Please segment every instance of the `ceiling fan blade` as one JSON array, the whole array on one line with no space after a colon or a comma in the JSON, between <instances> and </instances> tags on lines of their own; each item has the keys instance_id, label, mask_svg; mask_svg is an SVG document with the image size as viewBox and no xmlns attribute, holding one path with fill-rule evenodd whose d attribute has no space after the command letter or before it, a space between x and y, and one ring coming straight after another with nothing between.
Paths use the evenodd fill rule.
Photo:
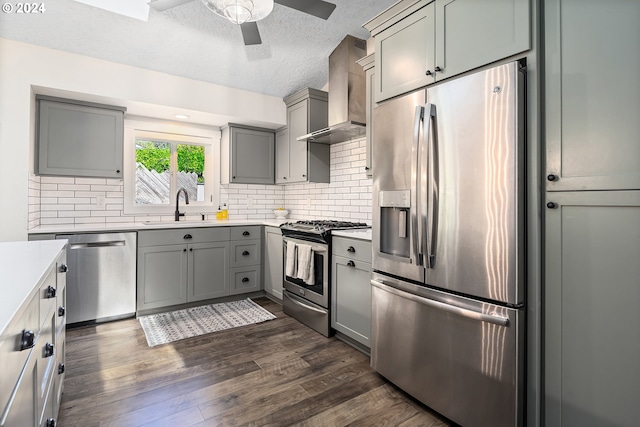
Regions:
<instances>
[{"instance_id":1,"label":"ceiling fan blade","mask_svg":"<svg viewBox=\"0 0 640 427\"><path fill-rule=\"evenodd\" d=\"M327 20L336 7L336 5L322 0L274 0L274 2L300 11L317 17L323 19Z\"/></svg>"},{"instance_id":2,"label":"ceiling fan blade","mask_svg":"<svg viewBox=\"0 0 640 427\"><path fill-rule=\"evenodd\" d=\"M193 0L150 0L147 4L155 10L159 11L163 11L192 1Z\"/></svg>"},{"instance_id":3,"label":"ceiling fan blade","mask_svg":"<svg viewBox=\"0 0 640 427\"><path fill-rule=\"evenodd\" d=\"M256 22L245 22L240 25L245 45L254 45L261 44L261 38L259 32L258 27Z\"/></svg>"}]
</instances>

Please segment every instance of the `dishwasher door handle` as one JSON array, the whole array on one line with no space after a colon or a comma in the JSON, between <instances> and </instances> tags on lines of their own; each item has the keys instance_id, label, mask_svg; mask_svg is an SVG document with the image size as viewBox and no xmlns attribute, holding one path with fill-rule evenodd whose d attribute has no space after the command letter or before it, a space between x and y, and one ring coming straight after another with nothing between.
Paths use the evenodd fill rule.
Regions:
<instances>
[{"instance_id":1,"label":"dishwasher door handle","mask_svg":"<svg viewBox=\"0 0 640 427\"><path fill-rule=\"evenodd\" d=\"M125 240L118 240L116 241L90 242L84 243L73 243L69 245L69 249L97 248L110 247L125 246Z\"/></svg>"}]
</instances>

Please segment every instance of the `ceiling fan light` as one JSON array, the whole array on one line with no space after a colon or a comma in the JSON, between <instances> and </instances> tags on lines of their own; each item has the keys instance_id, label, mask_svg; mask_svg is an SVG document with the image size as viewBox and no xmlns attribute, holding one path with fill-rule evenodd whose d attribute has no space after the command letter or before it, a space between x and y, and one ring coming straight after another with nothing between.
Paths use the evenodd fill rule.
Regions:
<instances>
[{"instance_id":1,"label":"ceiling fan light","mask_svg":"<svg viewBox=\"0 0 640 427\"><path fill-rule=\"evenodd\" d=\"M241 24L247 21L252 17L253 7L253 2L250 0L224 0L224 13L227 18L232 22L236 24Z\"/></svg>"},{"instance_id":2,"label":"ceiling fan light","mask_svg":"<svg viewBox=\"0 0 640 427\"><path fill-rule=\"evenodd\" d=\"M261 20L267 17L272 11L274 7L274 0L253 0L253 8L252 15L250 19L248 19L249 22L253 22Z\"/></svg>"}]
</instances>

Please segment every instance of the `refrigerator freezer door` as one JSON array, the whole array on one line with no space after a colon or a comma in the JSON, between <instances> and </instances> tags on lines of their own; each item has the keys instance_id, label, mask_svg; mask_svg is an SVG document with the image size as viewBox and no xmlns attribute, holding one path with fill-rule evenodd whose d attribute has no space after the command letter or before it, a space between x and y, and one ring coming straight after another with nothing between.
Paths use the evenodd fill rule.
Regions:
<instances>
[{"instance_id":1,"label":"refrigerator freezer door","mask_svg":"<svg viewBox=\"0 0 640 427\"><path fill-rule=\"evenodd\" d=\"M372 266L374 270L383 271L420 282L424 281L424 269L421 264L419 249L417 222L419 218L416 187L417 183L417 152L420 143L424 142L420 118L416 119L416 113L424 104L426 91L422 90L377 106L374 110L373 148L373 194L372 239L373 251Z\"/></svg>"},{"instance_id":2,"label":"refrigerator freezer door","mask_svg":"<svg viewBox=\"0 0 640 427\"><path fill-rule=\"evenodd\" d=\"M515 305L524 303L522 258L523 251L522 190L524 173L523 152L523 79L517 63L513 62L438 85L427 90L427 100L433 111L432 130L429 137L428 154L422 161L428 162L430 174L427 187L422 193L428 207L420 212L425 216L425 254L431 249L431 259L427 260L426 283L432 286L494 301Z\"/></svg>"},{"instance_id":3,"label":"refrigerator freezer door","mask_svg":"<svg viewBox=\"0 0 640 427\"><path fill-rule=\"evenodd\" d=\"M524 309L513 309L472 300L400 281L374 273L372 281L372 304L371 365L376 371L425 404L460 425L486 427L522 425L523 398L522 354L520 335L524 333Z\"/></svg>"}]
</instances>

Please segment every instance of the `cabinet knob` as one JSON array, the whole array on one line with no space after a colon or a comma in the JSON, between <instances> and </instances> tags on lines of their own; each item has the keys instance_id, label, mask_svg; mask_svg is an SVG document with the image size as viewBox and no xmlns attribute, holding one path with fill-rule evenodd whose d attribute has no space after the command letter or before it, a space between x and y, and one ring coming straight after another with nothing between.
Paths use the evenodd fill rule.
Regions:
<instances>
[{"instance_id":1,"label":"cabinet knob","mask_svg":"<svg viewBox=\"0 0 640 427\"><path fill-rule=\"evenodd\" d=\"M303 173L302 177L306 177L308 175L304 174Z\"/></svg>"},{"instance_id":2,"label":"cabinet knob","mask_svg":"<svg viewBox=\"0 0 640 427\"><path fill-rule=\"evenodd\" d=\"M353 246L349 246L347 249L348 253L349 252L355 253L355 248Z\"/></svg>"},{"instance_id":3,"label":"cabinet knob","mask_svg":"<svg viewBox=\"0 0 640 427\"><path fill-rule=\"evenodd\" d=\"M185 248L184 247L183 252L187 252L187 249Z\"/></svg>"},{"instance_id":4,"label":"cabinet knob","mask_svg":"<svg viewBox=\"0 0 640 427\"><path fill-rule=\"evenodd\" d=\"M186 234L182 237L185 239L192 239L192 235L190 234Z\"/></svg>"},{"instance_id":5,"label":"cabinet knob","mask_svg":"<svg viewBox=\"0 0 640 427\"><path fill-rule=\"evenodd\" d=\"M245 231L241 234L244 236L249 236L250 234L250 232L249 231Z\"/></svg>"},{"instance_id":6,"label":"cabinet knob","mask_svg":"<svg viewBox=\"0 0 640 427\"><path fill-rule=\"evenodd\" d=\"M53 356L55 352L55 345L51 343L46 343L44 347L44 358L47 358Z\"/></svg>"},{"instance_id":7,"label":"cabinet knob","mask_svg":"<svg viewBox=\"0 0 640 427\"><path fill-rule=\"evenodd\" d=\"M232 176L232 179L236 179L236 176Z\"/></svg>"},{"instance_id":8,"label":"cabinet knob","mask_svg":"<svg viewBox=\"0 0 640 427\"><path fill-rule=\"evenodd\" d=\"M120 170L116 170L116 174L120 174L121 171Z\"/></svg>"},{"instance_id":9,"label":"cabinet knob","mask_svg":"<svg viewBox=\"0 0 640 427\"><path fill-rule=\"evenodd\" d=\"M551 209L555 209L559 206L555 203L553 202L549 202L546 204L547 208Z\"/></svg>"},{"instance_id":10,"label":"cabinet knob","mask_svg":"<svg viewBox=\"0 0 640 427\"><path fill-rule=\"evenodd\" d=\"M65 371L65 364L63 363L59 363L58 368L58 374L60 375L64 373Z\"/></svg>"},{"instance_id":11,"label":"cabinet knob","mask_svg":"<svg viewBox=\"0 0 640 427\"><path fill-rule=\"evenodd\" d=\"M355 265L354 261L350 260L349 262L348 260L347 266L351 267L355 267Z\"/></svg>"},{"instance_id":12,"label":"cabinet knob","mask_svg":"<svg viewBox=\"0 0 640 427\"><path fill-rule=\"evenodd\" d=\"M249 251L243 251L242 254L243 256L247 256L250 255Z\"/></svg>"},{"instance_id":13,"label":"cabinet knob","mask_svg":"<svg viewBox=\"0 0 640 427\"><path fill-rule=\"evenodd\" d=\"M20 345L20 351L22 351L34 347L35 343L35 335L33 331L24 329L22 332L21 340Z\"/></svg>"},{"instance_id":14,"label":"cabinet knob","mask_svg":"<svg viewBox=\"0 0 640 427\"><path fill-rule=\"evenodd\" d=\"M57 293L55 288L49 285L45 291L45 298L55 298Z\"/></svg>"},{"instance_id":15,"label":"cabinet knob","mask_svg":"<svg viewBox=\"0 0 640 427\"><path fill-rule=\"evenodd\" d=\"M64 306L60 306L58 309L58 316L60 317L64 316L66 312L66 308Z\"/></svg>"},{"instance_id":16,"label":"cabinet knob","mask_svg":"<svg viewBox=\"0 0 640 427\"><path fill-rule=\"evenodd\" d=\"M552 182L558 180L558 176L554 174L550 174L547 176L547 180Z\"/></svg>"},{"instance_id":17,"label":"cabinet knob","mask_svg":"<svg viewBox=\"0 0 640 427\"><path fill-rule=\"evenodd\" d=\"M370 168L366 166L365 165L365 169L366 171L370 170Z\"/></svg>"},{"instance_id":18,"label":"cabinet knob","mask_svg":"<svg viewBox=\"0 0 640 427\"><path fill-rule=\"evenodd\" d=\"M189 248L189 251L192 252L193 250L193 248Z\"/></svg>"},{"instance_id":19,"label":"cabinet knob","mask_svg":"<svg viewBox=\"0 0 640 427\"><path fill-rule=\"evenodd\" d=\"M243 284L244 283L249 282L249 278L245 277L242 279Z\"/></svg>"},{"instance_id":20,"label":"cabinet knob","mask_svg":"<svg viewBox=\"0 0 640 427\"><path fill-rule=\"evenodd\" d=\"M56 427L56 422L54 418L49 418L46 420L45 427Z\"/></svg>"},{"instance_id":21,"label":"cabinet knob","mask_svg":"<svg viewBox=\"0 0 640 427\"><path fill-rule=\"evenodd\" d=\"M433 74L431 70L427 70L425 73L426 76L431 76Z\"/></svg>"},{"instance_id":22,"label":"cabinet knob","mask_svg":"<svg viewBox=\"0 0 640 427\"><path fill-rule=\"evenodd\" d=\"M59 272L64 273L68 272L68 265L64 264L61 264L59 267Z\"/></svg>"},{"instance_id":23,"label":"cabinet knob","mask_svg":"<svg viewBox=\"0 0 640 427\"><path fill-rule=\"evenodd\" d=\"M444 70L441 67L437 66L434 68L434 72L441 72Z\"/></svg>"}]
</instances>

